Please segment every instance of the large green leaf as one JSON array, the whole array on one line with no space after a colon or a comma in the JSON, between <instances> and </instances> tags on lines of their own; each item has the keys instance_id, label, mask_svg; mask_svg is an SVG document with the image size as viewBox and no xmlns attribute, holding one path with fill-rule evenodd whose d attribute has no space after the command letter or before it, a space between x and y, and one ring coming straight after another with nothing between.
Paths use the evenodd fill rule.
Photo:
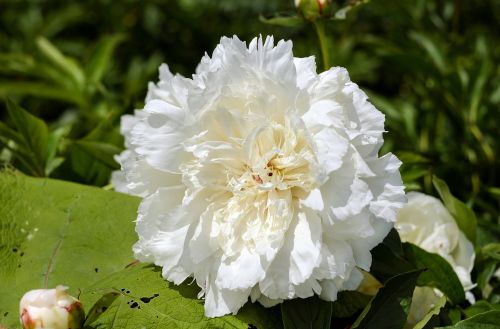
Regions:
<instances>
[{"instance_id":1,"label":"large green leaf","mask_svg":"<svg viewBox=\"0 0 500 329\"><path fill-rule=\"evenodd\" d=\"M196 297L199 290L196 284L176 286L164 280L161 276L161 269L152 265L140 264L115 273L82 291L80 298L84 305L93 305L104 293L111 300L100 315L94 319L89 319L86 324L86 328L110 328L133 329L144 327L149 328L237 328L246 329L253 326L257 328L281 328L279 314L275 309L267 310L260 306L252 304L248 304L239 311L237 316L227 316L209 319L204 316L203 302Z\"/></svg>"},{"instance_id":2,"label":"large green leaf","mask_svg":"<svg viewBox=\"0 0 500 329\"><path fill-rule=\"evenodd\" d=\"M133 224L139 199L118 193L108 192L101 189L53 180L32 178L19 175L2 173L0 177L0 264L0 316L0 323L9 327L18 325L18 301L27 290L55 286L61 284L69 286L72 294L77 295L80 289L121 269L133 260L131 246L136 238Z\"/></svg>"},{"instance_id":3,"label":"large green leaf","mask_svg":"<svg viewBox=\"0 0 500 329\"><path fill-rule=\"evenodd\" d=\"M406 258L417 268L426 269L426 271L419 276L418 283L419 286L428 286L437 288L443 292L454 304L459 304L465 300L465 293L457 275L449 263L438 254L430 253L411 243L404 243L403 246Z\"/></svg>"},{"instance_id":4,"label":"large green leaf","mask_svg":"<svg viewBox=\"0 0 500 329\"><path fill-rule=\"evenodd\" d=\"M279 313L276 309L268 310L256 304L249 304L242 308L237 316L230 316L214 319L205 319L202 301L195 298L199 289L193 284L174 286L161 278L161 269L147 264L128 266L134 262L131 250L136 238L134 226L139 199L119 193L61 181L28 177L12 173L0 173L0 288L0 327L14 328L18 326L18 303L23 294L30 289L50 288L60 284L70 286L70 293L81 298L87 311L91 315L86 323L89 328L159 328L248 328L251 324L259 328L280 328ZM97 300L96 307L89 311Z\"/></svg>"}]
</instances>

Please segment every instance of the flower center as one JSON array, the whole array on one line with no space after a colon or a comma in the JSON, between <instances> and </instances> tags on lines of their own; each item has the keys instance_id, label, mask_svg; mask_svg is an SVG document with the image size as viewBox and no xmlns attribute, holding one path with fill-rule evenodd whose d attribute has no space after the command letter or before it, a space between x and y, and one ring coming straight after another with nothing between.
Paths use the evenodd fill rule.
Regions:
<instances>
[{"instance_id":1,"label":"flower center","mask_svg":"<svg viewBox=\"0 0 500 329\"><path fill-rule=\"evenodd\" d=\"M310 142L306 137L305 131L298 129L294 129L288 124L282 125L275 122L267 126L256 129L245 142L242 148L246 151L247 161L242 172L229 178L228 187L235 194L252 192L257 193L264 191L277 191L295 188L308 192L318 186L318 170L317 161Z\"/></svg>"}]
</instances>

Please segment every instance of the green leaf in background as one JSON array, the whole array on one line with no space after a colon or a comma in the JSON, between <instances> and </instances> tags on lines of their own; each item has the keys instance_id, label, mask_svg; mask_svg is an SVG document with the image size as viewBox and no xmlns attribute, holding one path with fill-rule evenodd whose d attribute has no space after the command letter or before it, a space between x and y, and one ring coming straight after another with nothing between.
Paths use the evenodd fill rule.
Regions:
<instances>
[{"instance_id":1,"label":"green leaf in background","mask_svg":"<svg viewBox=\"0 0 500 329\"><path fill-rule=\"evenodd\" d=\"M35 172L31 173L37 176L45 176L45 167L47 155L47 145L49 136L48 132L48 128L44 121L34 116L20 107L9 99L7 101L7 107L9 116L15 128L19 133L20 139L23 142L18 146L26 155L25 160Z\"/></svg>"},{"instance_id":2,"label":"green leaf in background","mask_svg":"<svg viewBox=\"0 0 500 329\"><path fill-rule=\"evenodd\" d=\"M260 21L267 24L280 26L287 27L298 27L303 26L306 22L302 17L298 16L284 16L278 15L268 18L267 18L262 15L259 16Z\"/></svg>"},{"instance_id":3,"label":"green leaf in background","mask_svg":"<svg viewBox=\"0 0 500 329\"><path fill-rule=\"evenodd\" d=\"M332 302L322 301L317 295L306 299L300 299L300 298L284 301L281 305L281 312L284 329L300 329L304 328L325 329L329 329L332 315Z\"/></svg>"},{"instance_id":4,"label":"green leaf in background","mask_svg":"<svg viewBox=\"0 0 500 329\"><path fill-rule=\"evenodd\" d=\"M481 313L459 322L452 326L440 327L440 329L498 329L500 325L500 311L496 310L492 310L487 312Z\"/></svg>"},{"instance_id":5,"label":"green leaf in background","mask_svg":"<svg viewBox=\"0 0 500 329\"><path fill-rule=\"evenodd\" d=\"M84 140L74 141L74 145L90 155L112 169L119 169L118 163L114 160L114 156L120 152L120 149L114 145L107 143L92 141Z\"/></svg>"},{"instance_id":6,"label":"green leaf in background","mask_svg":"<svg viewBox=\"0 0 500 329\"><path fill-rule=\"evenodd\" d=\"M106 300L99 300L98 305L104 305L105 310L93 320L89 318L86 323L86 328L109 328L134 329L143 327L150 328L237 328L246 329L251 325L257 328L280 328L279 313L272 309L265 309L259 305L247 303L235 316L227 316L209 319L204 316L203 301L196 298L199 289L195 283L177 286L166 281L161 276L161 268L146 264L132 266L113 274L82 291L80 298L84 305L91 305L105 293Z\"/></svg>"},{"instance_id":7,"label":"green leaf in background","mask_svg":"<svg viewBox=\"0 0 500 329\"><path fill-rule=\"evenodd\" d=\"M495 260L500 261L500 243L491 243L486 245L481 248L482 255Z\"/></svg>"},{"instance_id":8,"label":"green leaf in background","mask_svg":"<svg viewBox=\"0 0 500 329\"><path fill-rule=\"evenodd\" d=\"M37 97L57 100L69 102L78 105L84 103L79 93L66 91L58 87L51 86L46 83L34 82L10 81L8 82L0 82L0 96L4 97L12 95L29 95Z\"/></svg>"},{"instance_id":9,"label":"green leaf in background","mask_svg":"<svg viewBox=\"0 0 500 329\"><path fill-rule=\"evenodd\" d=\"M69 129L66 127L60 127L51 132L48 137L47 148L47 154L45 170L45 175L48 176L59 166L66 160L62 157L57 157L58 149L64 137L69 133Z\"/></svg>"},{"instance_id":10,"label":"green leaf in background","mask_svg":"<svg viewBox=\"0 0 500 329\"><path fill-rule=\"evenodd\" d=\"M123 194L104 191L98 188L85 186L54 180L32 178L10 173L0 173L0 264L0 324L9 328L18 326L18 304L23 294L30 289L52 288L60 284L69 286L72 295L77 296L80 289L121 269L133 260L131 246L136 239L133 222L140 199Z\"/></svg>"},{"instance_id":11,"label":"green leaf in background","mask_svg":"<svg viewBox=\"0 0 500 329\"><path fill-rule=\"evenodd\" d=\"M77 61L62 54L50 41L43 37L39 37L36 39L36 43L39 49L46 59L50 61L54 66L62 72L66 73L67 75L73 82L78 91L82 91L84 87L85 83L85 77L84 73L82 69L77 62Z\"/></svg>"},{"instance_id":12,"label":"green leaf in background","mask_svg":"<svg viewBox=\"0 0 500 329\"><path fill-rule=\"evenodd\" d=\"M88 80L95 83L101 81L104 74L108 68L109 64L115 49L124 39L124 35L113 35L102 37L97 44L93 54L86 68L86 73Z\"/></svg>"},{"instance_id":13,"label":"green leaf in background","mask_svg":"<svg viewBox=\"0 0 500 329\"><path fill-rule=\"evenodd\" d=\"M362 329L401 329L406 322L408 312L410 308L413 292L418 278L424 270L416 270L395 276L388 280L383 288L381 288L375 297L366 307L351 328L353 329L357 328Z\"/></svg>"},{"instance_id":14,"label":"green leaf in background","mask_svg":"<svg viewBox=\"0 0 500 329\"><path fill-rule=\"evenodd\" d=\"M438 288L440 290L450 299L453 304L459 304L465 300L465 292L454 270L448 262L438 254L430 253L411 243L403 243L403 248L405 255L409 262L413 264L416 268L425 269L427 270L420 275L417 284L420 286L426 286Z\"/></svg>"},{"instance_id":15,"label":"green leaf in background","mask_svg":"<svg viewBox=\"0 0 500 329\"><path fill-rule=\"evenodd\" d=\"M476 239L476 235L477 221L476 217L473 211L465 204L452 195L446 183L442 180L435 176L433 178L433 184L440 196L446 207L451 214L455 219L459 227L464 233L468 239L474 243Z\"/></svg>"},{"instance_id":16,"label":"green leaf in background","mask_svg":"<svg viewBox=\"0 0 500 329\"><path fill-rule=\"evenodd\" d=\"M249 303L235 316L210 319L204 317L203 302L195 297L199 290L195 284L175 286L161 278L161 269L152 265L125 266L133 263L132 246L136 239L134 220L139 202L138 198L98 188L54 180L28 177L8 172L0 174L0 301L0 327L17 328L19 324L18 304L23 294L31 289L52 288L60 284L69 286L71 295L80 297L88 314L87 328L119 328L126 329L149 328L167 329L176 328L236 328L247 329L251 325L260 328L281 328L278 309L265 309L259 305Z\"/></svg>"}]
</instances>

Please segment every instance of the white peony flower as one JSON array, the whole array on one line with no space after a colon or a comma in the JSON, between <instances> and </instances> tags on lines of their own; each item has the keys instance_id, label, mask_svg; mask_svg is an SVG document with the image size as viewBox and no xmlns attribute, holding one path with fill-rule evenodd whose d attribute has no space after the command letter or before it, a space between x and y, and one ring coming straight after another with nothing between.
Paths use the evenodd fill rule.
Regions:
<instances>
[{"instance_id":1,"label":"white peony flower","mask_svg":"<svg viewBox=\"0 0 500 329\"><path fill-rule=\"evenodd\" d=\"M474 297L470 291L475 285L471 280L471 273L474 263L475 256L474 247L457 225L453 217L439 200L431 196L416 192L411 192L407 195L409 203L399 211L395 227L398 231L402 241L410 242L429 252L438 254L448 261L456 273L466 292L466 296L470 303L474 303ZM425 287L416 287L408 319L408 323L416 323L433 307L442 294L438 290Z\"/></svg>"},{"instance_id":2,"label":"white peony flower","mask_svg":"<svg viewBox=\"0 0 500 329\"><path fill-rule=\"evenodd\" d=\"M84 312L81 303L75 298L67 294L67 287L62 286L58 286L54 289L44 289L32 290L26 293L22 298L20 302L20 318L24 329L39 329L43 328L52 329L81 329L84 321Z\"/></svg>"},{"instance_id":3,"label":"white peony flower","mask_svg":"<svg viewBox=\"0 0 500 329\"><path fill-rule=\"evenodd\" d=\"M383 142L384 116L368 101L364 92L350 80L346 70L338 67L317 75L314 57L293 58L291 42L280 41L275 47L272 37L255 39L248 45L234 37L223 38L211 57L205 55L191 79L171 74L165 64L160 67L160 83L150 86L144 110L123 118L122 128L127 148L118 158L122 166L122 172L113 176L113 183L119 190L145 197L140 206L136 229L140 239L133 248L137 258L163 267L162 276L178 285L191 276L201 288L200 297L204 296L206 315L212 317L236 312L250 298L268 306L296 297L305 298L316 294L326 300L335 301L338 291L356 288L363 277L358 269L369 270L371 263L370 250L384 238L393 225L397 211L405 201L404 190L398 169L401 162L390 153L380 158L376 155Z\"/></svg>"}]
</instances>

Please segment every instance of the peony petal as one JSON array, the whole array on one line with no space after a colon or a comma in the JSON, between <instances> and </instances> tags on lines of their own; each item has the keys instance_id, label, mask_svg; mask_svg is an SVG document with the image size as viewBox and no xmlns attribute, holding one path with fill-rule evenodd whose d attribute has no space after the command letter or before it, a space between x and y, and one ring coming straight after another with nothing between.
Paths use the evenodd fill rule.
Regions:
<instances>
[{"instance_id":1,"label":"peony petal","mask_svg":"<svg viewBox=\"0 0 500 329\"><path fill-rule=\"evenodd\" d=\"M222 289L217 286L217 284L212 281L207 284L205 299L205 315L208 317L215 317L224 315L230 313L236 314L237 311L247 302L251 289L241 290L232 290Z\"/></svg>"},{"instance_id":2,"label":"peony petal","mask_svg":"<svg viewBox=\"0 0 500 329\"><path fill-rule=\"evenodd\" d=\"M137 154L141 155L151 166L159 170L175 173L179 173L179 165L187 159L189 155L183 150L182 142L191 135L190 127L185 125L187 120L185 111L161 100L152 100L146 104L145 110L149 113L146 119L142 120L135 125L132 131L132 144L137 145L136 150Z\"/></svg>"}]
</instances>

